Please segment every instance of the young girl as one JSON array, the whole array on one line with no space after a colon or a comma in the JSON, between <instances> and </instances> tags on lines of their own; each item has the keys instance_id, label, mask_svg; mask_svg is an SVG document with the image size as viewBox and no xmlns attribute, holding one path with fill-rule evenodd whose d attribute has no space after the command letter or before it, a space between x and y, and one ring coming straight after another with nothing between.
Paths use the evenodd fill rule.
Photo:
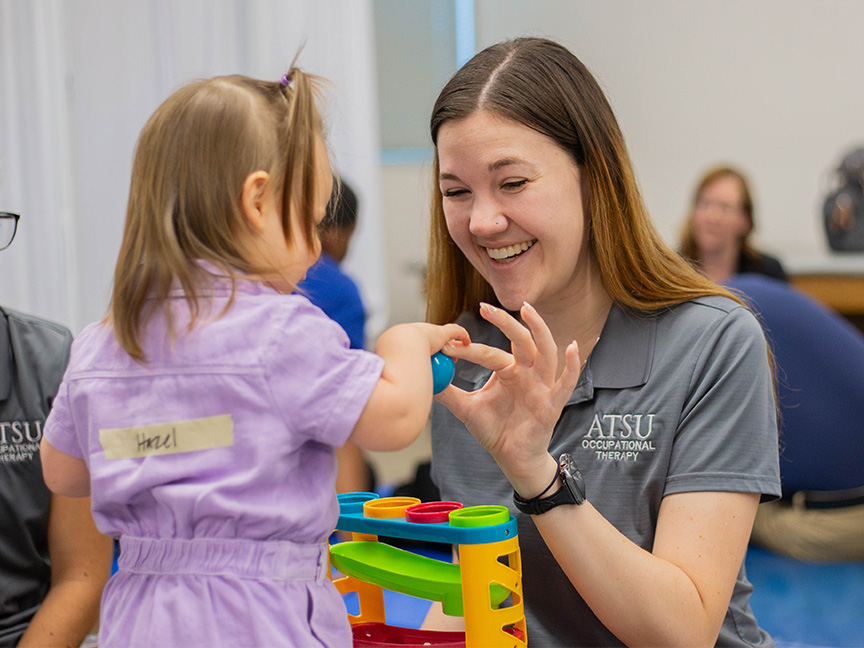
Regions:
<instances>
[{"instance_id":1,"label":"young girl","mask_svg":"<svg viewBox=\"0 0 864 648\"><path fill-rule=\"evenodd\" d=\"M334 449L349 441L370 450L396 450L415 440L427 419L433 398L430 356L456 337L467 341L467 333L457 325L404 324L387 330L373 353L350 349L344 332L304 297L291 292L320 253L316 230L331 194L332 180L316 99L320 81L294 68L276 83L235 76L190 83L171 96L153 115L141 133L135 156L124 237L117 265L109 318L86 328L74 343L70 364L47 423L42 455L46 480L53 492L74 496L92 495L93 516L102 532L120 539L119 570L104 591L99 646L351 645L345 605L328 579L327 539L337 522Z\"/></svg>"}]
</instances>

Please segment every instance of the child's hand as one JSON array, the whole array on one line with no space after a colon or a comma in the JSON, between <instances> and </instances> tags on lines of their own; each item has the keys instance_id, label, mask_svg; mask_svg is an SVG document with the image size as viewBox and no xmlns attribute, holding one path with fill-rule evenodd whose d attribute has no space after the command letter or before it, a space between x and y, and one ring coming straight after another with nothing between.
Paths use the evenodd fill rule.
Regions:
<instances>
[{"instance_id":1,"label":"child's hand","mask_svg":"<svg viewBox=\"0 0 864 648\"><path fill-rule=\"evenodd\" d=\"M470 337L467 331L462 326L455 324L436 325L421 322L398 324L388 329L379 337L376 347L376 352L380 355L385 355L387 351L399 349L403 353L415 349L419 352L421 348L429 357L446 347L458 347L470 344Z\"/></svg>"},{"instance_id":2,"label":"child's hand","mask_svg":"<svg viewBox=\"0 0 864 648\"><path fill-rule=\"evenodd\" d=\"M470 342L469 333L458 324L435 325L426 323L405 323L388 328L378 339L375 350L385 361L381 377L351 435L352 442L364 449L382 451L401 449L415 440L427 422L432 402L434 384L431 361L432 355L444 348L459 348Z\"/></svg>"},{"instance_id":3,"label":"child's hand","mask_svg":"<svg viewBox=\"0 0 864 648\"><path fill-rule=\"evenodd\" d=\"M430 356L440 351L446 346L454 345L457 346L467 346L470 342L470 337L467 331L462 326L455 324L437 325L426 323L414 323L408 325L417 327L427 338L429 342L429 352Z\"/></svg>"}]
</instances>

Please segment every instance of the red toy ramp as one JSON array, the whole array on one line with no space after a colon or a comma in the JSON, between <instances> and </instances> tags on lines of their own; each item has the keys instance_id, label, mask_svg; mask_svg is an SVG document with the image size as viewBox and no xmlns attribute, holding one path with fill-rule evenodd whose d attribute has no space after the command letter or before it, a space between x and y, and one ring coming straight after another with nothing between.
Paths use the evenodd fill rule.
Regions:
<instances>
[{"instance_id":1,"label":"red toy ramp","mask_svg":"<svg viewBox=\"0 0 864 648\"><path fill-rule=\"evenodd\" d=\"M352 626L354 648L398 648L430 646L434 648L465 648L465 634L461 632L433 631L407 628L392 626L381 623L363 623ZM507 630L517 638L522 638L522 632L518 629L514 628Z\"/></svg>"}]
</instances>

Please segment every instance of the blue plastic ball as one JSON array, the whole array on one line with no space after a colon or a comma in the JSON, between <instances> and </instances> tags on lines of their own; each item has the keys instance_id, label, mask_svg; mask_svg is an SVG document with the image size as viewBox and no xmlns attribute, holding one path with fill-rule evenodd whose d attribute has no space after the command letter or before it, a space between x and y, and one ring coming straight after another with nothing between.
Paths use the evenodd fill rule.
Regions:
<instances>
[{"instance_id":1,"label":"blue plastic ball","mask_svg":"<svg viewBox=\"0 0 864 648\"><path fill-rule=\"evenodd\" d=\"M433 380L433 393L437 394L447 388L454 376L455 370L455 362L449 357L441 352L437 352L431 357Z\"/></svg>"}]
</instances>

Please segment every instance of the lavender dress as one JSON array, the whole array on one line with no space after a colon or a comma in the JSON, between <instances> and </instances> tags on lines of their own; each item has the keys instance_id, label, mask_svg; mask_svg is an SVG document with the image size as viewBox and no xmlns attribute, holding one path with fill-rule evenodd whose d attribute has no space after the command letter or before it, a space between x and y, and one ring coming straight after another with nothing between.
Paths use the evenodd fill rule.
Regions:
<instances>
[{"instance_id":1,"label":"lavender dress","mask_svg":"<svg viewBox=\"0 0 864 648\"><path fill-rule=\"evenodd\" d=\"M177 337L172 346L161 315L148 324L143 346L148 363L137 363L118 345L109 326L97 323L86 328L74 343L70 364L46 426L46 438L55 448L86 461L90 471L94 519L102 532L120 539L119 571L110 579L103 596L99 646L350 646L350 630L341 597L327 578L327 539L337 521L334 448L345 443L380 377L384 362L374 354L349 348L346 334L303 296L279 294L259 282L239 281L233 306L219 318L229 299L230 285L222 279L202 302L204 324L186 332L189 315L183 293L176 292L172 301Z\"/></svg>"}]
</instances>

